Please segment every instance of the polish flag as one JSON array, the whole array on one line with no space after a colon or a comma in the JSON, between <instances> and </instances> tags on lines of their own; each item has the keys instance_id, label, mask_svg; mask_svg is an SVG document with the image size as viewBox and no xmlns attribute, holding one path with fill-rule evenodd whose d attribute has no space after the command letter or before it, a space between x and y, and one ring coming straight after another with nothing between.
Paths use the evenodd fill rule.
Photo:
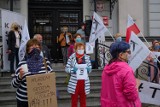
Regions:
<instances>
[{"instance_id":1,"label":"polish flag","mask_svg":"<svg viewBox=\"0 0 160 107\"><path fill-rule=\"evenodd\" d=\"M126 42L130 42L129 41L131 34L132 30L136 35L140 33L140 30L139 29L133 20L133 19L129 14L128 16L128 20L126 34Z\"/></svg>"}]
</instances>

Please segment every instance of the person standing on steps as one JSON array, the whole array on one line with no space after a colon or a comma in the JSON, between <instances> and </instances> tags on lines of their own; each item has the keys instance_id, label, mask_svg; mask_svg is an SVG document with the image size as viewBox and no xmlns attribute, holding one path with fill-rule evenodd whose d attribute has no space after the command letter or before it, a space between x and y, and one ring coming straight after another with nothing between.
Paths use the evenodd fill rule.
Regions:
<instances>
[{"instance_id":1,"label":"person standing on steps","mask_svg":"<svg viewBox=\"0 0 160 107\"><path fill-rule=\"evenodd\" d=\"M66 73L70 74L71 76L68 84L68 88L67 90L69 94L70 92L71 96L71 104L72 106L70 107L78 107L78 98L80 98L80 107L86 107L86 95L90 93L90 81L88 76L89 72L90 74L92 69L90 58L89 56L85 54L85 45L82 43L76 43L75 47L75 51L69 58L67 64L65 68ZM77 66L81 66L80 68ZM81 78L79 77L82 76Z\"/></svg>"},{"instance_id":2,"label":"person standing on steps","mask_svg":"<svg viewBox=\"0 0 160 107\"><path fill-rule=\"evenodd\" d=\"M136 78L135 80L133 69L129 66L127 62L129 57L131 53L129 44L123 41L119 42L114 42L110 47L110 54L112 55L112 59L109 62L104 68L102 74L101 93L101 97L100 99L101 103L101 107L141 107L141 104L139 96L137 86L138 88L138 84L136 82Z\"/></svg>"},{"instance_id":3,"label":"person standing on steps","mask_svg":"<svg viewBox=\"0 0 160 107\"><path fill-rule=\"evenodd\" d=\"M46 69L48 72L52 72L53 71L50 65L50 63L47 58L43 58L40 54L41 50L41 44L35 39L31 39L27 42L26 47L26 55L22 61L20 61L16 70L15 76L13 78L11 84L13 87L17 89L16 94L17 103L17 107L29 107L28 105L27 88L26 76L29 76L33 75L46 73ZM27 69L23 69L25 68L22 66L26 66Z\"/></svg>"},{"instance_id":4,"label":"person standing on steps","mask_svg":"<svg viewBox=\"0 0 160 107\"><path fill-rule=\"evenodd\" d=\"M16 22L12 23L11 28L11 30L9 31L8 38L8 49L7 53L9 54L8 59L10 62L10 68L11 76L13 77L15 74L14 61L16 58L16 68L18 66L19 60L18 54L21 40L21 34L19 30L19 26Z\"/></svg>"},{"instance_id":5,"label":"person standing on steps","mask_svg":"<svg viewBox=\"0 0 160 107\"><path fill-rule=\"evenodd\" d=\"M50 62L51 60L50 52L48 48L43 42L43 38L41 34L35 34L33 38L36 39L41 43L42 47L41 55L42 57L46 57Z\"/></svg>"},{"instance_id":6,"label":"person standing on steps","mask_svg":"<svg viewBox=\"0 0 160 107\"><path fill-rule=\"evenodd\" d=\"M60 35L58 39L60 43L62 53L63 59L63 65L66 66L67 60L67 54L68 48L70 44L70 40L72 39L72 35L73 34L69 33L67 25L66 27L65 25L62 29L62 33Z\"/></svg>"}]
</instances>

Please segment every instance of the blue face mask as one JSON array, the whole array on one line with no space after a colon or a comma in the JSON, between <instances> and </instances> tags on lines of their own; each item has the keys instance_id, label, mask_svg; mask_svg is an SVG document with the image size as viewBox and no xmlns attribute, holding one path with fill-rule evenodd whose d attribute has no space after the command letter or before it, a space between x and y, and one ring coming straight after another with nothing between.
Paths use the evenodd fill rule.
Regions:
<instances>
[{"instance_id":1,"label":"blue face mask","mask_svg":"<svg viewBox=\"0 0 160 107\"><path fill-rule=\"evenodd\" d=\"M155 51L156 50L159 50L160 46L154 46Z\"/></svg>"},{"instance_id":2,"label":"blue face mask","mask_svg":"<svg viewBox=\"0 0 160 107\"><path fill-rule=\"evenodd\" d=\"M81 38L76 38L76 42L81 42Z\"/></svg>"},{"instance_id":3,"label":"blue face mask","mask_svg":"<svg viewBox=\"0 0 160 107\"><path fill-rule=\"evenodd\" d=\"M116 40L116 42L121 42L122 41L122 37L118 37Z\"/></svg>"}]
</instances>

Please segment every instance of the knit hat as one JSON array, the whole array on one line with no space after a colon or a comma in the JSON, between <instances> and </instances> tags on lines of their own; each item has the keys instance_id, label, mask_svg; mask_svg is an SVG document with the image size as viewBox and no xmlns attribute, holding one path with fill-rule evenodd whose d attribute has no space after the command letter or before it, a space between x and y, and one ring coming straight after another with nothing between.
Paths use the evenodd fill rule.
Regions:
<instances>
[{"instance_id":1,"label":"knit hat","mask_svg":"<svg viewBox=\"0 0 160 107\"><path fill-rule=\"evenodd\" d=\"M110 53L112 56L112 58L118 58L119 53L124 52L128 49L130 48L130 46L127 42L123 41L119 42L115 42L110 45L110 50L109 48Z\"/></svg>"}]
</instances>

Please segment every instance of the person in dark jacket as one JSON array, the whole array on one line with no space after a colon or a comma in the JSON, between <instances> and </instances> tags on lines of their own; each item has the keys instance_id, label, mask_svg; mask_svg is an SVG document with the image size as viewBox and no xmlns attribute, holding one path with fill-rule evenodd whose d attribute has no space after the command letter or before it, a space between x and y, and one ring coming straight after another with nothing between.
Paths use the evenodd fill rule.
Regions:
<instances>
[{"instance_id":1,"label":"person in dark jacket","mask_svg":"<svg viewBox=\"0 0 160 107\"><path fill-rule=\"evenodd\" d=\"M19 62L15 75L12 80L11 85L15 88L17 88L16 95L17 103L17 107L29 107L28 102L27 90L27 86L26 77L29 76L33 75L46 73L46 69L49 72L53 71L50 65L50 63L46 57L44 62L44 58L40 55L41 49L41 44L35 39L31 39L27 42L26 47L26 55L23 60ZM24 66L25 64L27 69L24 69Z\"/></svg>"},{"instance_id":2,"label":"person in dark jacket","mask_svg":"<svg viewBox=\"0 0 160 107\"><path fill-rule=\"evenodd\" d=\"M15 73L14 69L15 71L14 64L14 60L16 57L16 68L18 66L19 60L18 54L20 45L21 38L21 34L19 30L19 26L16 22L12 23L11 28L11 30L9 31L8 38L8 52L9 56L8 59L10 62L10 68L11 76L14 76L14 71Z\"/></svg>"},{"instance_id":3,"label":"person in dark jacket","mask_svg":"<svg viewBox=\"0 0 160 107\"><path fill-rule=\"evenodd\" d=\"M43 38L41 34L35 34L34 37L34 39L36 39L40 42L42 46L41 55L42 57L46 57L50 62L51 60L50 52L48 48L43 42Z\"/></svg>"}]
</instances>

